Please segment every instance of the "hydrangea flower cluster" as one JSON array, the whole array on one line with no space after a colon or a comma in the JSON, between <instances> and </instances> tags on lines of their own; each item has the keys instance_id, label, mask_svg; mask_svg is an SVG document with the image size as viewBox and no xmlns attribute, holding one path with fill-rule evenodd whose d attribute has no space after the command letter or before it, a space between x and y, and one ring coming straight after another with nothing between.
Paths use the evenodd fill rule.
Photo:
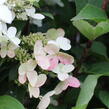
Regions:
<instances>
[{"instance_id":1,"label":"hydrangea flower cluster","mask_svg":"<svg viewBox=\"0 0 109 109\"><path fill-rule=\"evenodd\" d=\"M38 25L41 25L41 22L45 17L43 17L45 16L39 13L35 13L35 9L32 4L34 3L32 2L37 2L40 0L36 1L38 0L31 0L33 1L29 0L0 0L0 37L1 35L0 39L1 49L0 54L2 58L6 58L4 57L7 55L10 57L14 57L14 55L13 50L19 47L20 41L19 37L18 39L17 31L16 27L10 27L8 28L7 24L11 24L14 20L15 18L23 20L33 19L32 21L36 22L36 24L38 24L37 21L38 23L40 20L40 24ZM9 46L14 44L16 46L10 50L9 51ZM20 18L18 17L19 15L20 17ZM5 49L5 50L2 49L6 48Z\"/></svg>"},{"instance_id":2,"label":"hydrangea flower cluster","mask_svg":"<svg viewBox=\"0 0 109 109\"><path fill-rule=\"evenodd\" d=\"M28 0L0 0L0 36L3 38L0 40L11 40L9 41L14 42L14 44L18 46L20 42L20 41L16 36L17 29L15 27L11 27L7 28L7 24L11 24L15 18L18 18L18 13L20 14L19 16L22 17L18 19L25 20L23 19L28 20L28 18L34 19L36 22L39 21L43 20L45 18L42 14L38 13L35 13L35 9L32 5L33 2L35 2L35 0L34 1Z\"/></svg>"},{"instance_id":3,"label":"hydrangea flower cluster","mask_svg":"<svg viewBox=\"0 0 109 109\"><path fill-rule=\"evenodd\" d=\"M51 29L49 30L45 33L36 33L32 34L32 33L28 36L20 38L18 36L16 27L10 26L12 27L8 27L7 24L11 24L14 20L15 18L23 20L28 20L28 18L30 22L40 22L45 18L42 14L38 13L35 12L35 8L33 6L33 2L37 2L40 0L0 0L0 54L1 58L5 58L7 55L10 59L11 58L15 59L19 61L21 65L19 66L18 73L18 81L22 84L28 84L28 89L30 97L40 98L41 100L38 106L38 109L46 109L50 103L50 99L53 95L57 95L68 88L69 87L73 87L77 88L81 85L78 79L72 76L71 72L74 70L74 57L68 54L63 52L71 49L71 44L69 39L65 38L65 34L64 30L60 28L58 29ZM58 78L60 82L59 83L54 89L43 96L41 96L40 89L45 83L46 85L47 75L42 72L45 71L51 72Z\"/></svg>"},{"instance_id":4,"label":"hydrangea flower cluster","mask_svg":"<svg viewBox=\"0 0 109 109\"><path fill-rule=\"evenodd\" d=\"M41 100L38 106L38 109L46 109L50 103L50 100L51 96L60 94L62 92L68 88L68 86L78 88L80 85L80 83L78 79L74 77L73 77L71 73L74 69L75 68L73 64L74 62L74 57L66 53L62 52L63 49L65 51L70 49L71 47L70 40L64 37L65 33L64 30L59 28L60 29L51 29L46 32L48 33L31 34L23 39L22 42L23 42L22 46L27 45L31 45L27 47L32 50L32 52L30 58L30 59L24 62L22 62L19 68L19 77L18 79L21 84L27 83L30 96L31 97L40 98ZM45 71L46 71L54 73L59 80L60 81L54 89L46 94L42 97L40 91L41 86L45 84L46 84L47 76L47 75L42 72ZM54 30L55 36L49 37L48 37ZM37 39L31 37L35 37L36 35ZM39 70L38 68L42 69L43 71ZM27 40L31 39L31 41L30 42ZM32 39L35 39L33 43ZM43 38L44 37L46 38Z\"/></svg>"}]
</instances>

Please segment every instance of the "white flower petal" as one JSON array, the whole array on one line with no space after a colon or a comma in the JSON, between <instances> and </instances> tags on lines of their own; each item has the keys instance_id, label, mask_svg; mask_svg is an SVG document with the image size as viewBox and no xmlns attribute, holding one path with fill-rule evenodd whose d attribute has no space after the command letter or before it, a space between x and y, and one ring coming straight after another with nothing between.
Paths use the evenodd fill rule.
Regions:
<instances>
[{"instance_id":1,"label":"white flower petal","mask_svg":"<svg viewBox=\"0 0 109 109\"><path fill-rule=\"evenodd\" d=\"M63 81L59 83L54 90L55 91L55 95L57 95L61 93L62 93L62 91L66 90L68 86L68 83L65 81Z\"/></svg>"},{"instance_id":2,"label":"white flower petal","mask_svg":"<svg viewBox=\"0 0 109 109\"><path fill-rule=\"evenodd\" d=\"M15 14L12 10L11 14L12 12L12 20L16 19L15 18Z\"/></svg>"},{"instance_id":3,"label":"white flower petal","mask_svg":"<svg viewBox=\"0 0 109 109\"><path fill-rule=\"evenodd\" d=\"M71 49L71 46L69 41L71 41L66 38L62 37L58 37L56 40L56 42L59 46L60 48L64 50L68 50Z\"/></svg>"},{"instance_id":4,"label":"white flower petal","mask_svg":"<svg viewBox=\"0 0 109 109\"><path fill-rule=\"evenodd\" d=\"M1 48L0 52L1 58L5 58L7 54L7 43L3 42L5 43L2 42L1 44Z\"/></svg>"},{"instance_id":5,"label":"white flower petal","mask_svg":"<svg viewBox=\"0 0 109 109\"><path fill-rule=\"evenodd\" d=\"M26 62L21 64L18 70L19 74L19 75L23 75L29 72L34 70L36 66L37 66L36 61L35 61L31 59Z\"/></svg>"},{"instance_id":6,"label":"white flower petal","mask_svg":"<svg viewBox=\"0 0 109 109\"><path fill-rule=\"evenodd\" d=\"M10 27L7 32L7 34L6 34L10 41L14 43L14 44L18 46L20 43L20 39L16 37L17 29L14 27Z\"/></svg>"},{"instance_id":7,"label":"white flower petal","mask_svg":"<svg viewBox=\"0 0 109 109\"><path fill-rule=\"evenodd\" d=\"M38 27L42 27L42 20L41 20L34 19L30 20L32 24L34 24L38 26Z\"/></svg>"},{"instance_id":8,"label":"white flower petal","mask_svg":"<svg viewBox=\"0 0 109 109\"><path fill-rule=\"evenodd\" d=\"M58 74L59 73L61 72L62 64L58 64L57 67L52 70L53 72Z\"/></svg>"},{"instance_id":9,"label":"white flower petal","mask_svg":"<svg viewBox=\"0 0 109 109\"><path fill-rule=\"evenodd\" d=\"M30 97L31 99L33 97L38 98L40 94L40 92L39 88L35 87L33 87L30 85L28 85Z\"/></svg>"},{"instance_id":10,"label":"white flower petal","mask_svg":"<svg viewBox=\"0 0 109 109\"><path fill-rule=\"evenodd\" d=\"M55 91L51 91L49 92L43 96L41 100L38 105L38 109L45 109L49 106L50 102L50 97L54 95L55 93Z\"/></svg>"},{"instance_id":11,"label":"white flower petal","mask_svg":"<svg viewBox=\"0 0 109 109\"><path fill-rule=\"evenodd\" d=\"M30 17L35 14L35 8L33 7L25 10L28 16L30 16Z\"/></svg>"},{"instance_id":12,"label":"white flower petal","mask_svg":"<svg viewBox=\"0 0 109 109\"><path fill-rule=\"evenodd\" d=\"M6 33L7 29L7 25L5 23L1 22L0 23L0 32L2 33Z\"/></svg>"},{"instance_id":13,"label":"white flower petal","mask_svg":"<svg viewBox=\"0 0 109 109\"><path fill-rule=\"evenodd\" d=\"M4 4L7 0L0 0L0 5Z\"/></svg>"},{"instance_id":14,"label":"white flower petal","mask_svg":"<svg viewBox=\"0 0 109 109\"><path fill-rule=\"evenodd\" d=\"M16 46L20 46L19 45L21 41L19 38L15 37L9 40L12 41Z\"/></svg>"},{"instance_id":15,"label":"white flower petal","mask_svg":"<svg viewBox=\"0 0 109 109\"><path fill-rule=\"evenodd\" d=\"M17 46L20 44L21 40L19 38L15 37L11 39L10 37L10 39L11 43L12 42Z\"/></svg>"},{"instance_id":16,"label":"white flower petal","mask_svg":"<svg viewBox=\"0 0 109 109\"><path fill-rule=\"evenodd\" d=\"M74 70L75 66L74 68L74 65L69 65L71 64L67 65L64 65L61 71L64 72L68 73Z\"/></svg>"},{"instance_id":17,"label":"white flower petal","mask_svg":"<svg viewBox=\"0 0 109 109\"><path fill-rule=\"evenodd\" d=\"M30 59L28 60L26 66L27 64L27 69L26 67L27 71L33 71L37 65L36 61L32 59Z\"/></svg>"},{"instance_id":18,"label":"white flower petal","mask_svg":"<svg viewBox=\"0 0 109 109\"><path fill-rule=\"evenodd\" d=\"M29 82L32 87L36 87L35 86L37 82L37 78L38 76L36 71L31 71L27 73L27 77Z\"/></svg>"},{"instance_id":19,"label":"white flower petal","mask_svg":"<svg viewBox=\"0 0 109 109\"><path fill-rule=\"evenodd\" d=\"M2 32L5 34L7 30L7 25L4 23L2 23Z\"/></svg>"},{"instance_id":20,"label":"white flower petal","mask_svg":"<svg viewBox=\"0 0 109 109\"><path fill-rule=\"evenodd\" d=\"M3 5L0 5L0 20L2 20L4 22L11 24L12 20L13 20L11 11L9 10L7 6Z\"/></svg>"},{"instance_id":21,"label":"white flower petal","mask_svg":"<svg viewBox=\"0 0 109 109\"><path fill-rule=\"evenodd\" d=\"M68 74L63 72L64 73L58 73L58 78L61 82L62 81L66 80L69 76Z\"/></svg>"},{"instance_id":22,"label":"white flower petal","mask_svg":"<svg viewBox=\"0 0 109 109\"><path fill-rule=\"evenodd\" d=\"M26 73L27 69L27 64L26 63L22 63L19 68L18 71L19 75L25 75L27 72Z\"/></svg>"},{"instance_id":23,"label":"white flower petal","mask_svg":"<svg viewBox=\"0 0 109 109\"><path fill-rule=\"evenodd\" d=\"M46 17L45 16L39 13L35 14L34 13L31 17L38 20L42 20Z\"/></svg>"},{"instance_id":24,"label":"white flower petal","mask_svg":"<svg viewBox=\"0 0 109 109\"><path fill-rule=\"evenodd\" d=\"M8 31L7 32L8 37L11 38L15 37L16 33L17 33L17 29L14 27L9 27Z\"/></svg>"},{"instance_id":25,"label":"white flower petal","mask_svg":"<svg viewBox=\"0 0 109 109\"><path fill-rule=\"evenodd\" d=\"M57 41L51 40L47 42L49 43L47 44L53 44L57 46L58 47L60 46L55 42Z\"/></svg>"},{"instance_id":26,"label":"white flower petal","mask_svg":"<svg viewBox=\"0 0 109 109\"><path fill-rule=\"evenodd\" d=\"M50 102L50 98L48 97L43 97L39 104L38 105L38 109L45 109L49 106Z\"/></svg>"}]
</instances>

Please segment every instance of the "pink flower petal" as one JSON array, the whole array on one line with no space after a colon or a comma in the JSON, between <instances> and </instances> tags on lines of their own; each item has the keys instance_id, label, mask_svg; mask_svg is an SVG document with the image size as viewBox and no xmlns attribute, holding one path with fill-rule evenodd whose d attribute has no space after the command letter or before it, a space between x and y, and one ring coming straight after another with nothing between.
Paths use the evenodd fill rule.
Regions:
<instances>
[{"instance_id":1,"label":"pink flower petal","mask_svg":"<svg viewBox=\"0 0 109 109\"><path fill-rule=\"evenodd\" d=\"M46 56L37 56L37 62L40 67L45 70L47 70L50 66L50 62L48 57Z\"/></svg>"},{"instance_id":2,"label":"pink flower petal","mask_svg":"<svg viewBox=\"0 0 109 109\"><path fill-rule=\"evenodd\" d=\"M65 33L65 32L62 28L58 28L60 29L57 29L58 37L64 37Z\"/></svg>"},{"instance_id":3,"label":"pink flower petal","mask_svg":"<svg viewBox=\"0 0 109 109\"><path fill-rule=\"evenodd\" d=\"M67 80L69 86L71 87L75 87L76 88L80 87L80 82L77 78L70 76Z\"/></svg>"},{"instance_id":4,"label":"pink flower petal","mask_svg":"<svg viewBox=\"0 0 109 109\"><path fill-rule=\"evenodd\" d=\"M37 56L44 55L45 56L46 55L44 51L43 45L41 40L37 40L39 41L36 41L34 48L34 52L35 58Z\"/></svg>"},{"instance_id":5,"label":"pink flower petal","mask_svg":"<svg viewBox=\"0 0 109 109\"><path fill-rule=\"evenodd\" d=\"M14 58L15 57L15 53L14 50L9 50L8 49L7 54L10 58Z\"/></svg>"},{"instance_id":6,"label":"pink flower petal","mask_svg":"<svg viewBox=\"0 0 109 109\"><path fill-rule=\"evenodd\" d=\"M50 67L47 69L51 71L52 70L57 67L58 63L58 59L55 55L55 57L50 59Z\"/></svg>"},{"instance_id":7,"label":"pink flower petal","mask_svg":"<svg viewBox=\"0 0 109 109\"><path fill-rule=\"evenodd\" d=\"M59 52L59 48L53 44L49 44L44 47L45 52L52 55L53 54L55 54Z\"/></svg>"},{"instance_id":8,"label":"pink flower petal","mask_svg":"<svg viewBox=\"0 0 109 109\"><path fill-rule=\"evenodd\" d=\"M35 86L37 82L37 78L38 76L36 71L31 71L27 73L27 77L29 82L32 87L36 87Z\"/></svg>"},{"instance_id":9,"label":"pink flower petal","mask_svg":"<svg viewBox=\"0 0 109 109\"><path fill-rule=\"evenodd\" d=\"M26 81L27 80L26 75L19 75L18 80L21 84L24 84Z\"/></svg>"},{"instance_id":10,"label":"pink flower petal","mask_svg":"<svg viewBox=\"0 0 109 109\"><path fill-rule=\"evenodd\" d=\"M61 63L64 64L70 64L74 63L74 58L72 56L65 53L59 52L58 57Z\"/></svg>"}]
</instances>

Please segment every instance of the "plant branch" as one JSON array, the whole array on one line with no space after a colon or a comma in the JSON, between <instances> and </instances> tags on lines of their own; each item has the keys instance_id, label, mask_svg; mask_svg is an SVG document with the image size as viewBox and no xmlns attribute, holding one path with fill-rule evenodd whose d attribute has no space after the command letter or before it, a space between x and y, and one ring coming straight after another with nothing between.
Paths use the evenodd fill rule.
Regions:
<instances>
[{"instance_id":1,"label":"plant branch","mask_svg":"<svg viewBox=\"0 0 109 109\"><path fill-rule=\"evenodd\" d=\"M103 4L102 7L105 11L107 8L108 3L109 5L109 0L103 0Z\"/></svg>"},{"instance_id":2,"label":"plant branch","mask_svg":"<svg viewBox=\"0 0 109 109\"><path fill-rule=\"evenodd\" d=\"M93 41L92 40L88 40L88 41L85 48L84 49L83 55L81 57L78 63L78 65L75 69L74 71L74 75L78 75L77 74L81 68L82 62L83 64L86 59L89 53L89 49L91 48Z\"/></svg>"}]
</instances>

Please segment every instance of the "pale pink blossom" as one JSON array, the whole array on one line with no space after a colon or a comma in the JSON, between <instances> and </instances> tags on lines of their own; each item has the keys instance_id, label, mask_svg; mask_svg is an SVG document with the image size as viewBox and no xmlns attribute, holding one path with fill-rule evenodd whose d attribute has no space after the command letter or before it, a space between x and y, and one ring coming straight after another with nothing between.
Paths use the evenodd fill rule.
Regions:
<instances>
[{"instance_id":1,"label":"pale pink blossom","mask_svg":"<svg viewBox=\"0 0 109 109\"><path fill-rule=\"evenodd\" d=\"M17 49L17 45L16 47L13 43L9 43L8 45L8 42L2 42L0 46L0 54L1 58L5 58L7 56L10 58L14 58L15 56L15 50Z\"/></svg>"},{"instance_id":2,"label":"pale pink blossom","mask_svg":"<svg viewBox=\"0 0 109 109\"><path fill-rule=\"evenodd\" d=\"M55 74L56 73L59 80L62 81L67 80L65 79L69 78L69 74L67 74L74 70L74 66L71 64L66 65L62 64L58 64L57 67L52 70Z\"/></svg>"},{"instance_id":3,"label":"pale pink blossom","mask_svg":"<svg viewBox=\"0 0 109 109\"><path fill-rule=\"evenodd\" d=\"M41 40L37 40L39 41L36 41L34 48L34 55L38 65L43 69L45 70L49 68L50 64L49 59L46 55L46 53L45 53L43 45Z\"/></svg>"},{"instance_id":4,"label":"pale pink blossom","mask_svg":"<svg viewBox=\"0 0 109 109\"><path fill-rule=\"evenodd\" d=\"M45 82L47 78L45 74L39 74L41 75L37 75L35 83L35 85L33 87L30 83L28 86L29 90L30 98L33 97L38 98L40 94L40 89L39 88L43 85L44 85ZM31 79L32 79L32 78L31 77Z\"/></svg>"},{"instance_id":5,"label":"pale pink blossom","mask_svg":"<svg viewBox=\"0 0 109 109\"><path fill-rule=\"evenodd\" d=\"M20 83L23 84L27 81L27 78L28 80L32 86L34 86L36 81L37 74L38 73L34 70L37 64L36 65L36 61L35 61L31 59L29 60L25 63L22 63L19 68L18 71L19 75L19 79L18 77Z\"/></svg>"},{"instance_id":6,"label":"pale pink blossom","mask_svg":"<svg viewBox=\"0 0 109 109\"><path fill-rule=\"evenodd\" d=\"M20 83L23 84L28 80L29 84L28 86L30 97L33 97L38 98L40 93L40 89L39 89L45 82L47 78L45 74L40 74L39 76L35 70L34 69L36 68L36 64L37 65L35 60L29 59L31 60L29 60L25 63L21 64L19 68L19 78L18 78Z\"/></svg>"},{"instance_id":7,"label":"pale pink blossom","mask_svg":"<svg viewBox=\"0 0 109 109\"><path fill-rule=\"evenodd\" d=\"M69 87L79 88L80 86L80 81L76 78L72 76L68 76L70 77L68 78L64 81L62 81L58 84L54 90L55 91L55 95L57 95L61 93Z\"/></svg>"},{"instance_id":8,"label":"pale pink blossom","mask_svg":"<svg viewBox=\"0 0 109 109\"><path fill-rule=\"evenodd\" d=\"M57 95L61 93L68 88L68 86L76 88L80 87L80 83L78 79L74 77L70 76L69 78L64 81L60 82L55 88L54 90L50 91L44 95L41 99L41 100L38 105L37 108L40 109L46 109L49 105L51 101L51 97L54 95Z\"/></svg>"},{"instance_id":9,"label":"pale pink blossom","mask_svg":"<svg viewBox=\"0 0 109 109\"><path fill-rule=\"evenodd\" d=\"M50 91L41 98L41 100L38 105L38 109L45 109L49 106L50 102L50 97L54 95L55 93L54 89L53 91Z\"/></svg>"},{"instance_id":10,"label":"pale pink blossom","mask_svg":"<svg viewBox=\"0 0 109 109\"><path fill-rule=\"evenodd\" d=\"M39 41L36 41L34 48L34 55L37 62L40 67L45 70L53 70L58 64L59 63L66 64L70 64L74 63L74 58L72 56L65 53L59 52L59 48L55 45L51 44L48 44L45 46L44 47L41 40L37 40Z\"/></svg>"}]
</instances>

